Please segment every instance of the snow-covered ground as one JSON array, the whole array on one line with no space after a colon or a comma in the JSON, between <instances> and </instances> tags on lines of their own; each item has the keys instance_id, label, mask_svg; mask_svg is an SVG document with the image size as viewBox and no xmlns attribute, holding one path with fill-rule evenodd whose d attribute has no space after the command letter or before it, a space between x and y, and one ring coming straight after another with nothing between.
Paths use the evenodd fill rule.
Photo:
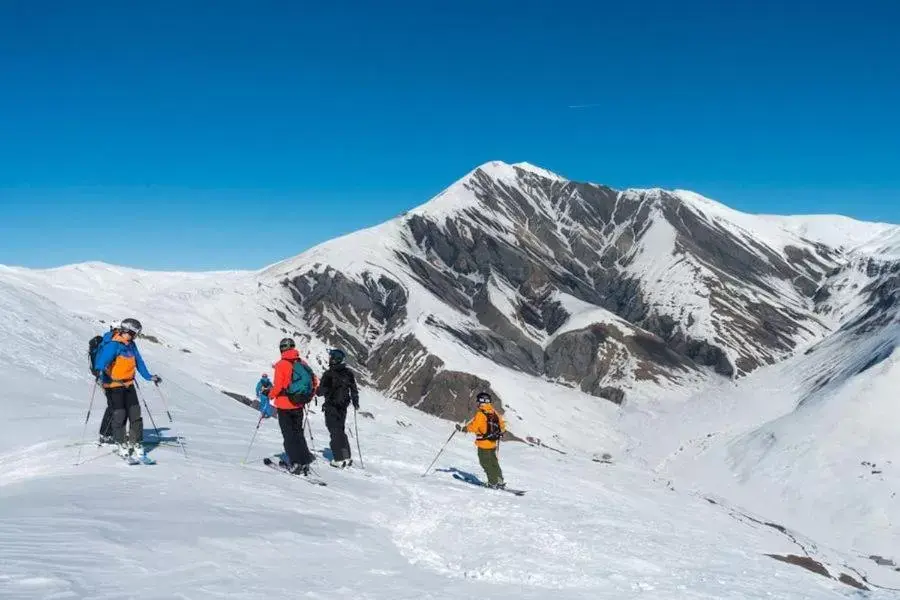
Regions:
<instances>
[{"instance_id":1,"label":"snow-covered ground","mask_svg":"<svg viewBox=\"0 0 900 600\"><path fill-rule=\"evenodd\" d=\"M523 497L479 489L454 480L447 469L480 474L471 438L454 437L430 476L421 475L452 430L451 425L365 390L361 407L374 416L358 420L366 470L334 471L320 462L318 470L330 485L323 489L263 468L258 459L280 450L280 436L273 422L264 423L247 465L241 465L256 422L256 414L220 391L250 395L259 373L270 366L281 331L263 324L276 291L262 286L254 273L226 273L199 275L146 273L101 265L83 265L47 271L0 268L0 597L5 598L591 598L853 598L857 592L850 586L766 556L800 554L815 532L785 533L770 525L761 500L753 513L718 496L716 480L704 481L707 487L672 484L662 471L647 468L649 451L632 460L612 447L613 464L593 462L590 454L506 443L500 457L509 485L529 490ZM167 440L152 451L156 466L129 466L91 445L82 447L82 464L74 466L92 387L87 370L86 341L112 319L137 316L159 343L143 340L141 349L151 370L165 377L161 387L174 421L170 423L161 398L151 386L141 388L159 432L145 413L146 438ZM584 418L556 396L542 400L546 408L524 410L523 425L545 416L558 428L582 420L560 437L584 436L586 420L605 440L620 435L615 415L597 411ZM835 549L821 550L831 576L853 575L863 561ZM326 447L326 433L320 412L312 420L316 450ZM98 393L86 439L94 439L103 407ZM309 354L321 360L325 348L313 342ZM590 447L590 440L569 441L573 447ZM174 441L183 435L188 457ZM875 590L870 597L890 597L889 592Z\"/></svg>"}]
</instances>

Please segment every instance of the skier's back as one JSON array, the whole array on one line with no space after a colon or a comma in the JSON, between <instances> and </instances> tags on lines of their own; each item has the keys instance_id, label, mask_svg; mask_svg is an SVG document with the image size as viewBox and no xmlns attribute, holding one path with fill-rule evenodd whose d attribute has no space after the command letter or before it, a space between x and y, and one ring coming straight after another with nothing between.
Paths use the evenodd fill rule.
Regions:
<instances>
[{"instance_id":1,"label":"skier's back","mask_svg":"<svg viewBox=\"0 0 900 600\"><path fill-rule=\"evenodd\" d=\"M277 414L284 441L284 447L288 460L288 469L295 474L307 474L313 457L309 451L303 432L303 424L305 404L312 396L318 384L316 377L301 358L292 338L283 338L280 343L281 358L275 365L274 379L269 395ZM311 385L310 395L303 400L290 392L295 380L295 365L308 371Z\"/></svg>"},{"instance_id":2,"label":"skier's back","mask_svg":"<svg viewBox=\"0 0 900 600\"><path fill-rule=\"evenodd\" d=\"M317 394L324 397L323 409L326 425L330 434L330 445L332 453L331 465L335 467L346 467L352 464L350 445L345 428L347 411L351 403L356 411L359 407L359 394L354 374L346 364L346 355L344 351L339 349L329 350L329 367L323 375Z\"/></svg>"},{"instance_id":3,"label":"skier's back","mask_svg":"<svg viewBox=\"0 0 900 600\"><path fill-rule=\"evenodd\" d=\"M504 487L505 485L497 454L500 439L506 430L505 422L502 417L494 408L490 394L483 392L478 394L476 401L478 410L470 421L462 425L457 425L458 430L476 434L476 444L479 461L486 474L489 487Z\"/></svg>"},{"instance_id":4,"label":"skier's back","mask_svg":"<svg viewBox=\"0 0 900 600\"><path fill-rule=\"evenodd\" d=\"M272 388L272 383L267 374L263 373L255 388L256 398L258 402L258 410L267 418L274 416L275 412L269 401L269 394Z\"/></svg>"}]
</instances>

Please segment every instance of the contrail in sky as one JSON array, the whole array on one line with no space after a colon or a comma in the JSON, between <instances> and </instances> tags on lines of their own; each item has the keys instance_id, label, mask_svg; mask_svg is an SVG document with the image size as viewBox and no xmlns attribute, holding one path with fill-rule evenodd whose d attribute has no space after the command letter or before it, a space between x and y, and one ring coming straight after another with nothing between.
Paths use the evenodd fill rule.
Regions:
<instances>
[{"instance_id":1,"label":"contrail in sky","mask_svg":"<svg viewBox=\"0 0 900 600\"><path fill-rule=\"evenodd\" d=\"M592 108L602 106L602 104L600 103L591 103L587 104L581 104L569 105L568 108L571 109L579 109Z\"/></svg>"}]
</instances>

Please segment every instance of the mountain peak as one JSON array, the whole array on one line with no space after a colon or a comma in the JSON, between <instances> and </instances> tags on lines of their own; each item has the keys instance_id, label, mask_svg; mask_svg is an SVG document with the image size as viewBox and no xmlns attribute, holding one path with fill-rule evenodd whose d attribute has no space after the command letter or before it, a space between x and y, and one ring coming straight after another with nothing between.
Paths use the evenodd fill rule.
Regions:
<instances>
[{"instance_id":1,"label":"mountain peak","mask_svg":"<svg viewBox=\"0 0 900 600\"><path fill-rule=\"evenodd\" d=\"M567 179L551 171L527 162L520 162L512 164L512 167L525 171L530 172L542 177L559 181L567 181Z\"/></svg>"},{"instance_id":2,"label":"mountain peak","mask_svg":"<svg viewBox=\"0 0 900 600\"><path fill-rule=\"evenodd\" d=\"M545 178L560 181L568 181L567 179L553 172L541 167L528 162L507 163L503 161L495 160L481 164L468 174L463 180L467 179L479 171L497 179L505 179L518 177L518 171L524 171Z\"/></svg>"}]
</instances>

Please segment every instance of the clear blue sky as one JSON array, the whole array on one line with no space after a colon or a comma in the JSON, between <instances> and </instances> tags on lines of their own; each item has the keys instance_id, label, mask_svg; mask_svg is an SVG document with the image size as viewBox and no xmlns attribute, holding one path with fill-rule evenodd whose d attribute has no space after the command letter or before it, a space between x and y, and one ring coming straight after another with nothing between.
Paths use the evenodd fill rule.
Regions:
<instances>
[{"instance_id":1,"label":"clear blue sky","mask_svg":"<svg viewBox=\"0 0 900 600\"><path fill-rule=\"evenodd\" d=\"M40 0L0 1L0 263L41 267L95 259L152 269L256 268L297 253L318 242L384 220L422 202L478 164L488 160L529 161L570 177L622 187L653 186L690 188L749 212L840 213L864 219L900 222L900 3L891 1L582 2L474 1L345 2L190 0L45 2Z\"/></svg>"}]
</instances>

